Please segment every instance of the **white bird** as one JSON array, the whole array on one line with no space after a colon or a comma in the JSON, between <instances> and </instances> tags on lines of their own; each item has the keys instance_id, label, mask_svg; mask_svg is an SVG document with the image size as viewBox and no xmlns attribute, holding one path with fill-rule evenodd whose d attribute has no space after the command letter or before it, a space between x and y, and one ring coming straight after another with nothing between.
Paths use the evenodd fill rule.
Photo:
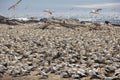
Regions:
<instances>
[{"instance_id":1,"label":"white bird","mask_svg":"<svg viewBox=\"0 0 120 80\"><path fill-rule=\"evenodd\" d=\"M98 8L100 9L97 9L93 10L89 13L97 14L99 14L97 13L103 9Z\"/></svg>"},{"instance_id":2,"label":"white bird","mask_svg":"<svg viewBox=\"0 0 120 80\"><path fill-rule=\"evenodd\" d=\"M42 11L45 12L51 15L53 14L53 11L51 10L47 10L49 9Z\"/></svg>"},{"instance_id":3,"label":"white bird","mask_svg":"<svg viewBox=\"0 0 120 80\"><path fill-rule=\"evenodd\" d=\"M13 9L17 8L15 7L23 0L20 0L18 1L14 4L8 8L8 10Z\"/></svg>"}]
</instances>

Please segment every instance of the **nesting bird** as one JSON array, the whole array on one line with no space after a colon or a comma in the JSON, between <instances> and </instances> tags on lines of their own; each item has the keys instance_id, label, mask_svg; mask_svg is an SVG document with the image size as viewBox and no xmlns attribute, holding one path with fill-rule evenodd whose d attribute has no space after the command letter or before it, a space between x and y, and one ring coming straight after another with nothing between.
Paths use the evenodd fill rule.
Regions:
<instances>
[{"instance_id":1,"label":"nesting bird","mask_svg":"<svg viewBox=\"0 0 120 80\"><path fill-rule=\"evenodd\" d=\"M98 8L100 9L95 9L90 12L90 13L95 14L99 14L97 13L103 9Z\"/></svg>"},{"instance_id":2,"label":"nesting bird","mask_svg":"<svg viewBox=\"0 0 120 80\"><path fill-rule=\"evenodd\" d=\"M8 8L8 10L13 9L17 8L15 7L23 0L18 0L20 1L16 1L18 2L14 4Z\"/></svg>"},{"instance_id":3,"label":"nesting bird","mask_svg":"<svg viewBox=\"0 0 120 80\"><path fill-rule=\"evenodd\" d=\"M45 12L51 15L53 14L53 11L51 10L46 10L42 11Z\"/></svg>"}]
</instances>

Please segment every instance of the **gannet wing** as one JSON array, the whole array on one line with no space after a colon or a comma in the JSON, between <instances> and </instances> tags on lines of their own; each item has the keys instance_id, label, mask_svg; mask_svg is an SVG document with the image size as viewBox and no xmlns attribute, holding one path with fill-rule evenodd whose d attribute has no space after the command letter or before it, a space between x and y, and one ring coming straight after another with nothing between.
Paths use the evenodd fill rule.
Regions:
<instances>
[{"instance_id":1,"label":"gannet wing","mask_svg":"<svg viewBox=\"0 0 120 80\"><path fill-rule=\"evenodd\" d=\"M15 8L17 5L18 4L23 0L19 0L19 1L8 8L8 10L12 9L16 9Z\"/></svg>"}]
</instances>

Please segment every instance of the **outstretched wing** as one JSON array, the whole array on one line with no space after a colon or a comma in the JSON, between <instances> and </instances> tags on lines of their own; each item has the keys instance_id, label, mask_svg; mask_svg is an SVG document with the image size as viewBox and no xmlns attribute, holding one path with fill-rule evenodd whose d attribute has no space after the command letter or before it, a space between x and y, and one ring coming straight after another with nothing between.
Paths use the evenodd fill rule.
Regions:
<instances>
[{"instance_id":1,"label":"outstretched wing","mask_svg":"<svg viewBox=\"0 0 120 80\"><path fill-rule=\"evenodd\" d=\"M103 9L98 8L100 9L96 9L97 12L101 11Z\"/></svg>"},{"instance_id":2,"label":"outstretched wing","mask_svg":"<svg viewBox=\"0 0 120 80\"><path fill-rule=\"evenodd\" d=\"M53 11L49 10L45 10L42 12L46 12L52 15L53 13Z\"/></svg>"},{"instance_id":3,"label":"outstretched wing","mask_svg":"<svg viewBox=\"0 0 120 80\"><path fill-rule=\"evenodd\" d=\"M20 0L15 4L19 4L22 0Z\"/></svg>"},{"instance_id":4,"label":"outstretched wing","mask_svg":"<svg viewBox=\"0 0 120 80\"><path fill-rule=\"evenodd\" d=\"M13 5L9 7L8 10L12 9L16 9L14 8L17 6Z\"/></svg>"},{"instance_id":5,"label":"outstretched wing","mask_svg":"<svg viewBox=\"0 0 120 80\"><path fill-rule=\"evenodd\" d=\"M19 1L8 8L8 10L12 9L16 9L14 8L23 0L19 0Z\"/></svg>"}]
</instances>

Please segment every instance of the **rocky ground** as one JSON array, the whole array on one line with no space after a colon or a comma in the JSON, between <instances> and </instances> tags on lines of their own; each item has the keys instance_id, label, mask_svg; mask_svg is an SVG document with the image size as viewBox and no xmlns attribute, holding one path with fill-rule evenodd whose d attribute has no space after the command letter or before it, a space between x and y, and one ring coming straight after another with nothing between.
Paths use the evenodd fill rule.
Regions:
<instances>
[{"instance_id":1,"label":"rocky ground","mask_svg":"<svg viewBox=\"0 0 120 80\"><path fill-rule=\"evenodd\" d=\"M89 22L80 22L79 20L75 19L45 19L45 18L40 20L40 22L34 23L35 22L26 23L22 23L15 25L11 25L1 23L0 26L0 80L75 80L73 79L80 80L120 80L120 26L114 26L110 24L104 24Z\"/></svg>"}]
</instances>

